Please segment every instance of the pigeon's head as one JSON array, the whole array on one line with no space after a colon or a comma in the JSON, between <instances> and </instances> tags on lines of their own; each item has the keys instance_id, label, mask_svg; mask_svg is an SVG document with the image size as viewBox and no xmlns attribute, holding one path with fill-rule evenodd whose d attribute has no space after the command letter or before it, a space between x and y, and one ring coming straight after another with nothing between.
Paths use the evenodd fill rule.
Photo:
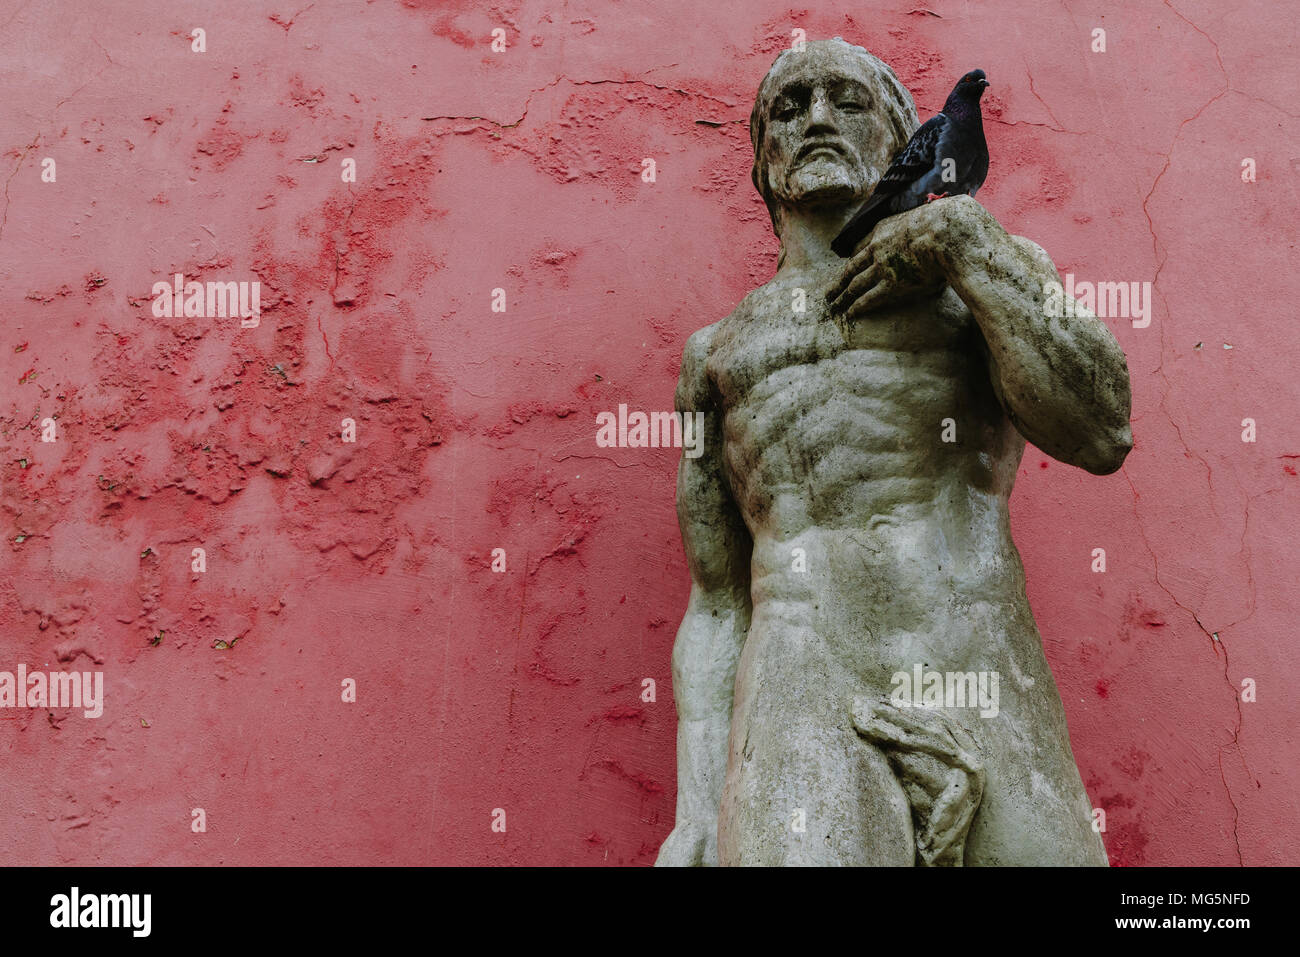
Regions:
<instances>
[{"instance_id":1,"label":"pigeon's head","mask_svg":"<svg viewBox=\"0 0 1300 957\"><path fill-rule=\"evenodd\" d=\"M962 76L954 88L952 95L972 103L978 103L985 89L990 85L982 69L975 69Z\"/></svg>"}]
</instances>

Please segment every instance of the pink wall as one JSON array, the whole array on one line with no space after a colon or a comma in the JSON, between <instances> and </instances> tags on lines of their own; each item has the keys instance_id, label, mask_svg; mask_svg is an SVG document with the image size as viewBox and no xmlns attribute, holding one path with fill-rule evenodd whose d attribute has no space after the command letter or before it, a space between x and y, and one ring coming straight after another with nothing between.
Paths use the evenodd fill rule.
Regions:
<instances>
[{"instance_id":1,"label":"pink wall","mask_svg":"<svg viewBox=\"0 0 1300 957\"><path fill-rule=\"evenodd\" d=\"M1081 280L1155 281L1153 322L1107 321L1130 357L1136 447L1121 473L1098 479L1027 450L1012 508L1032 601L1067 710L1075 750L1114 864L1300 864L1294 592L1300 457L1294 335L1297 138L1294 23L1269 2L1083 2L1028 6L1019 0L785 5L769 1L359 2L205 4L149 0L111 17L66 0L0 3L0 203L0 476L0 668L103 668L106 713L0 709L0 863L483 863L648 864L672 824L675 778L669 652L689 587L673 510L676 451L596 448L594 414L618 408L669 409L683 341L774 271L776 246L749 175L747 117L757 83L794 28L859 42L891 62L928 117L963 70L985 68L992 171L980 199L1009 229L1035 239ZM261 281L263 317L255 330L228 319L154 319L150 287L179 270L188 278ZM358 422L356 445L339 443L341 418ZM44 417L57 415L58 441L39 442ZM1107 53L1089 52L1093 27L1107 30ZM207 573L190 573L193 547L206 548ZM340 682L356 679L359 702L341 703ZM192 28L207 30L207 53L190 52ZM1258 681L1257 703L1239 701L1243 678ZM1257 160L1258 183L1241 182L1242 158ZM642 678L657 679L657 702L640 701ZM358 182L341 182L343 157L356 158ZM507 810L507 833L491 832L492 808ZM506 29L507 52L489 50L493 27ZM507 313L490 311L493 288L507 290ZM657 160L657 182L641 182L642 158ZM1090 571L1094 547L1106 548L1108 571ZM505 575L488 567L495 547L507 551ZM1245 417L1257 420L1258 442L1240 440ZM195 807L206 809L207 833L190 830ZM56 160L56 182L41 182L44 158Z\"/></svg>"}]
</instances>

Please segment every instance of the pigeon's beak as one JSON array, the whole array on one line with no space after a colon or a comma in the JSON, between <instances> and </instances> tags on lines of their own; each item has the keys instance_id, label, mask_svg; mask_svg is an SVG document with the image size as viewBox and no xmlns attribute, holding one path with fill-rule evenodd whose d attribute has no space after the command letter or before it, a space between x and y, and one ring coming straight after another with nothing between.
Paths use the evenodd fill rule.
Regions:
<instances>
[{"instance_id":1,"label":"pigeon's beak","mask_svg":"<svg viewBox=\"0 0 1300 957\"><path fill-rule=\"evenodd\" d=\"M981 79L978 81L981 88L986 88L990 86L989 80L985 79Z\"/></svg>"}]
</instances>

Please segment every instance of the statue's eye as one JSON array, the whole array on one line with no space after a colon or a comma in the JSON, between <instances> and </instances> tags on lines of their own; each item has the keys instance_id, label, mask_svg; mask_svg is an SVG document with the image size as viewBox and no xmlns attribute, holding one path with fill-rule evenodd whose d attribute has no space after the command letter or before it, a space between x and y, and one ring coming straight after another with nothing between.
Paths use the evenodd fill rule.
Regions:
<instances>
[{"instance_id":1,"label":"statue's eye","mask_svg":"<svg viewBox=\"0 0 1300 957\"><path fill-rule=\"evenodd\" d=\"M783 121L789 121L796 117L798 113L798 109L793 105L788 104L778 107L775 114L777 119Z\"/></svg>"},{"instance_id":2,"label":"statue's eye","mask_svg":"<svg viewBox=\"0 0 1300 957\"><path fill-rule=\"evenodd\" d=\"M857 100L850 99L841 101L837 104L840 110L846 112L862 112L866 109L865 104Z\"/></svg>"}]
</instances>

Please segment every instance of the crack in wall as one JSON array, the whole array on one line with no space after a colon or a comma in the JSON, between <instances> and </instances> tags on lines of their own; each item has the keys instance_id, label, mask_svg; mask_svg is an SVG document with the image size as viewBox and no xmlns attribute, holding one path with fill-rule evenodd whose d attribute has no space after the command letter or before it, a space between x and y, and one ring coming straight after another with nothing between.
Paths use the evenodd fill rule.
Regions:
<instances>
[{"instance_id":1,"label":"crack in wall","mask_svg":"<svg viewBox=\"0 0 1300 957\"><path fill-rule=\"evenodd\" d=\"M667 92L672 92L685 96L698 97L711 100L733 109L736 104L716 96L653 83L638 79L611 79L575 80L561 73L553 80L531 91L525 99L523 111L518 119L512 122L506 123L482 115L438 115L420 117L425 121L452 120L475 120L492 124L499 129L513 129L522 124L526 118L531 107L533 98L565 81L574 86L599 85L640 85ZM660 68L656 67L644 72L648 73Z\"/></svg>"},{"instance_id":2,"label":"crack in wall","mask_svg":"<svg viewBox=\"0 0 1300 957\"><path fill-rule=\"evenodd\" d=\"M21 168L29 153L38 147L41 135L38 130L32 142L21 154L12 172L5 182L3 210L0 214L0 239L2 241L10 204L9 185ZM60 108L78 95L87 87L96 81L108 67L117 65L96 38L92 37L92 41L109 62L69 95L58 100L50 113L50 126L54 123L55 116ZM6 27L21 12L21 8L6 22Z\"/></svg>"},{"instance_id":3,"label":"crack in wall","mask_svg":"<svg viewBox=\"0 0 1300 957\"><path fill-rule=\"evenodd\" d=\"M1207 628L1196 611L1182 603L1160 579L1158 558L1147 536L1137 504L1140 497L1132 478L1125 468L1124 473L1134 497L1135 522L1141 537L1152 557L1155 581L1176 606L1191 615L1197 626L1209 639L1217 658L1222 647L1224 663L1224 680L1233 696L1237 722L1230 728L1231 742L1219 748L1218 759L1221 781L1233 812L1233 838L1240 866L1244 864L1239 832L1240 812L1223 770L1223 750L1234 747L1248 773L1240 748L1240 736L1244 722L1239 691L1233 684L1229 675L1228 650L1220 634L1231 625L1212 631ZM1154 179L1141 204L1151 238L1153 254L1158 259L1151 285L1152 290L1160 295L1165 317L1171 316L1168 301L1158 284L1169 255L1160 242L1150 210L1150 203L1163 178L1172 165L1172 155L1186 127L1198 119L1216 102L1234 91L1231 86L1218 44L1212 37L1180 12L1169 0L1163 0L1163 5L1211 44L1224 86L1180 122L1164 156L1164 163ZM1173 389L1163 369L1166 344L1163 321L1159 326L1159 360L1154 370L1164 384L1158 408L1170 422L1186 455L1199 461L1205 470L1210 504L1213 514L1218 517L1214 493L1213 468L1207 460L1189 445L1167 403ZM1238 555L1245 548L1251 497L1246 495L1245 518ZM1247 563L1247 573L1252 588L1251 611L1243 621L1253 615L1255 602L1253 580ZM1230 472L1239 490L1243 492L1240 481Z\"/></svg>"},{"instance_id":4,"label":"crack in wall","mask_svg":"<svg viewBox=\"0 0 1300 957\"><path fill-rule=\"evenodd\" d=\"M22 151L13 170L5 181L3 193L4 197L4 205L3 210L0 214L0 240L2 240L7 222L8 211L10 204L9 187L11 182L21 168L28 155L39 146L40 138L40 133L37 131L31 144Z\"/></svg>"}]
</instances>

